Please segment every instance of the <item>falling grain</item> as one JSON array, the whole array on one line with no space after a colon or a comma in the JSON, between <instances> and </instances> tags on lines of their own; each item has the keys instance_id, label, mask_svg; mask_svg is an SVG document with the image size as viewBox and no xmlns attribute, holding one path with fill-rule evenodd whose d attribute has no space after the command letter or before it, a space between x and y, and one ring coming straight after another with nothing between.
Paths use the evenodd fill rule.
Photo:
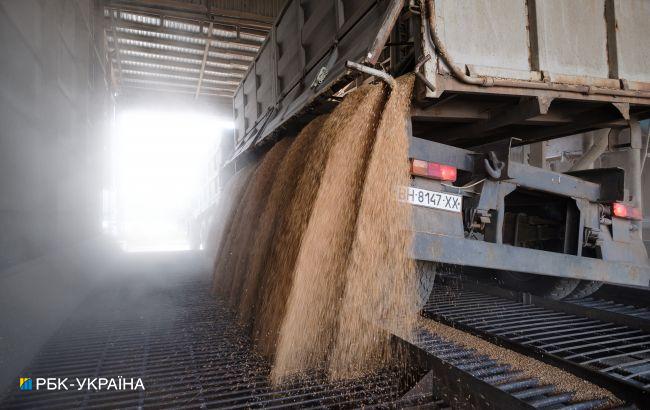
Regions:
<instances>
[{"instance_id":1,"label":"falling grain","mask_svg":"<svg viewBox=\"0 0 650 410\"><path fill-rule=\"evenodd\" d=\"M299 252L305 230L309 220L328 156L341 126L352 121L359 106L363 104L369 89L363 88L350 93L335 109L329 116L314 141L305 161L305 166L297 184L291 203L282 213L278 222L278 231L271 246L266 266L268 278L261 296L261 302L255 311L254 336L261 351L269 357L274 357L278 335L286 310L286 304L292 287L294 265Z\"/></svg>"},{"instance_id":2,"label":"falling grain","mask_svg":"<svg viewBox=\"0 0 650 410\"><path fill-rule=\"evenodd\" d=\"M382 115L367 171L347 273L347 282L338 325L338 334L330 362L330 374L332 378L347 378L369 371L388 362L391 354L386 333L377 329L378 325L398 335L410 335L417 313L415 267L409 256L412 238L410 230L411 212L410 205L397 202L397 187L409 185L407 122L414 79L410 76L398 78L396 87L392 91Z\"/></svg>"},{"instance_id":3,"label":"falling grain","mask_svg":"<svg viewBox=\"0 0 650 410\"><path fill-rule=\"evenodd\" d=\"M215 286L219 279L219 273L216 269L219 259L219 255L224 252L223 247L226 241L226 237L230 232L234 217L251 176L256 167L253 165L249 165L232 176L220 194L215 209L215 213L206 244L206 248L212 253L213 267L213 291L216 291Z\"/></svg>"},{"instance_id":4,"label":"falling grain","mask_svg":"<svg viewBox=\"0 0 650 410\"><path fill-rule=\"evenodd\" d=\"M225 295L232 305L237 305L239 292L246 273L247 265L247 260L250 255L251 246L250 239L256 228L272 183L277 168L293 139L285 138L276 144L266 154L252 176L243 196L241 204L234 217L232 225L224 246L224 252L220 254L217 263L216 270L220 279L215 285L217 291Z\"/></svg>"},{"instance_id":5,"label":"falling grain","mask_svg":"<svg viewBox=\"0 0 650 410\"><path fill-rule=\"evenodd\" d=\"M251 243L251 258L247 275L244 282L241 299L239 306L239 318L245 323L250 321L261 296L259 289L269 289L275 279L269 276L266 266L269 251L276 235L283 210L288 207L294 194L299 178L303 171L306 158L327 116L320 116L304 127L290 147L278 170L273 182L272 187L253 239Z\"/></svg>"},{"instance_id":6,"label":"falling grain","mask_svg":"<svg viewBox=\"0 0 650 410\"><path fill-rule=\"evenodd\" d=\"M345 273L349 252L352 242L360 195L365 177L366 161L375 139L376 129L384 98L383 84L363 86L364 99L362 104L355 106L353 112L339 110L331 115L327 125L337 132L329 137L333 143L308 224L305 230L293 274L293 283L279 338L272 377L276 383L289 376L316 367L323 367L335 338L339 305L345 286Z\"/></svg>"}]
</instances>

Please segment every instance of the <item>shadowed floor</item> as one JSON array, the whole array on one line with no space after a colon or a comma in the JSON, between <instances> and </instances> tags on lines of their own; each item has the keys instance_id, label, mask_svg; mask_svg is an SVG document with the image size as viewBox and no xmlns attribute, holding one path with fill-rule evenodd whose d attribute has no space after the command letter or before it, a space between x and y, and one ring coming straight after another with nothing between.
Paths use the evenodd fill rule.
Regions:
<instances>
[{"instance_id":1,"label":"shadowed floor","mask_svg":"<svg viewBox=\"0 0 650 410\"><path fill-rule=\"evenodd\" d=\"M306 379L279 387L271 387L268 380L270 364L251 351L251 345L242 328L235 324L233 313L219 300L209 295L208 275L156 272L145 272L149 269L173 264L148 263L146 254L131 262L139 265L140 275L98 289L80 305L45 345L25 371L16 376L16 386L8 392L0 404L1 408L98 408L165 407L182 408L295 406L300 408L318 406L355 407L372 404L393 404L401 395L399 388L399 375L393 371L383 371L360 380L331 383L316 373ZM70 379L89 377L119 378L141 378L146 390L129 391L89 391L72 389L68 391L18 391L18 377L66 377ZM165 280L150 280L157 273Z\"/></svg>"}]
</instances>

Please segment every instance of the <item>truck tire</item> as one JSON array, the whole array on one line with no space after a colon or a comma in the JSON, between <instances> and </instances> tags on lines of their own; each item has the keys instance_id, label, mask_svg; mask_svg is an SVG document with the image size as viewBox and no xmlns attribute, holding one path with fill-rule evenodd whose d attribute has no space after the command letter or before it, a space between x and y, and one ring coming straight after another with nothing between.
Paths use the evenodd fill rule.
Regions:
<instances>
[{"instance_id":1,"label":"truck tire","mask_svg":"<svg viewBox=\"0 0 650 410\"><path fill-rule=\"evenodd\" d=\"M555 300L559 300L564 298L571 294L577 287L581 281L579 279L565 278L561 278L507 271L497 273L499 280L505 287L518 291L530 293L539 296Z\"/></svg>"},{"instance_id":2,"label":"truck tire","mask_svg":"<svg viewBox=\"0 0 650 410\"><path fill-rule=\"evenodd\" d=\"M436 273L435 265L433 262L416 260L416 273L418 277L417 287L417 305L418 309L422 309L427 302L432 291L434 284Z\"/></svg>"},{"instance_id":3,"label":"truck tire","mask_svg":"<svg viewBox=\"0 0 650 410\"><path fill-rule=\"evenodd\" d=\"M603 283L604 282L585 280L581 280L577 287L573 291L568 297L572 299L579 299L584 298L590 296L598 290L599 290Z\"/></svg>"}]
</instances>

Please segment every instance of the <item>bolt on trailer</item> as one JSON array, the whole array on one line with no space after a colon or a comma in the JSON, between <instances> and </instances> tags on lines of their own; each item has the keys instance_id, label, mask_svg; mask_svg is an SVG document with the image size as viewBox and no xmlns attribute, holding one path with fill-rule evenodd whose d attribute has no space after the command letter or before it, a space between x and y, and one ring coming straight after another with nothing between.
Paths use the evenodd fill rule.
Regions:
<instances>
[{"instance_id":1,"label":"bolt on trailer","mask_svg":"<svg viewBox=\"0 0 650 410\"><path fill-rule=\"evenodd\" d=\"M650 117L650 44L643 40L650 37L650 7L644 0L578 0L549 2L537 0L427 0L339 1L291 0L285 6L234 96L235 152L228 166L235 168L278 139L279 134L295 132L320 113L327 112L361 80L378 79L392 86L394 77L413 72L417 78L409 125L412 186L401 188L400 198L413 204L414 257L431 277L430 262L459 266L468 271L495 272L505 286L556 298L588 296L605 283L649 287L650 267L642 236L642 172L648 152L648 139L640 123ZM546 151L567 138L578 138L585 148L570 166L550 168Z\"/></svg>"}]
</instances>

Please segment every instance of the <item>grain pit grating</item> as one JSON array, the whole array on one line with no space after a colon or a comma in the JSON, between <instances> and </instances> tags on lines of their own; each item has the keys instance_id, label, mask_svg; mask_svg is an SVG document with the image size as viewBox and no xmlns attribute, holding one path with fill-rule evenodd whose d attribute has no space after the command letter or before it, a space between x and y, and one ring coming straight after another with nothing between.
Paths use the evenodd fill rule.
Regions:
<instances>
[{"instance_id":1,"label":"grain pit grating","mask_svg":"<svg viewBox=\"0 0 650 410\"><path fill-rule=\"evenodd\" d=\"M423 311L424 315L496 342L508 348L538 357L544 357L559 366L580 374L584 378L591 380L598 378L627 399L637 402L645 401L650 390L650 333L628 326L546 308L479 291L480 287L464 289L464 283L448 281L445 285L437 283Z\"/></svg>"},{"instance_id":2,"label":"grain pit grating","mask_svg":"<svg viewBox=\"0 0 650 410\"><path fill-rule=\"evenodd\" d=\"M274 388L268 383L269 363L251 351L250 344L241 327L233 323L231 312L207 292L208 284L194 281L144 291L122 288L95 295L87 300L46 344L23 375L34 377L142 377L146 391L20 391L12 389L0 404L3 409L34 408L120 408L149 407L184 408L323 407L356 407L378 405L415 405L435 399L431 397L416 397L400 402L400 376L396 370L386 370L362 379L343 382L329 382L317 372L302 380Z\"/></svg>"}]
</instances>

